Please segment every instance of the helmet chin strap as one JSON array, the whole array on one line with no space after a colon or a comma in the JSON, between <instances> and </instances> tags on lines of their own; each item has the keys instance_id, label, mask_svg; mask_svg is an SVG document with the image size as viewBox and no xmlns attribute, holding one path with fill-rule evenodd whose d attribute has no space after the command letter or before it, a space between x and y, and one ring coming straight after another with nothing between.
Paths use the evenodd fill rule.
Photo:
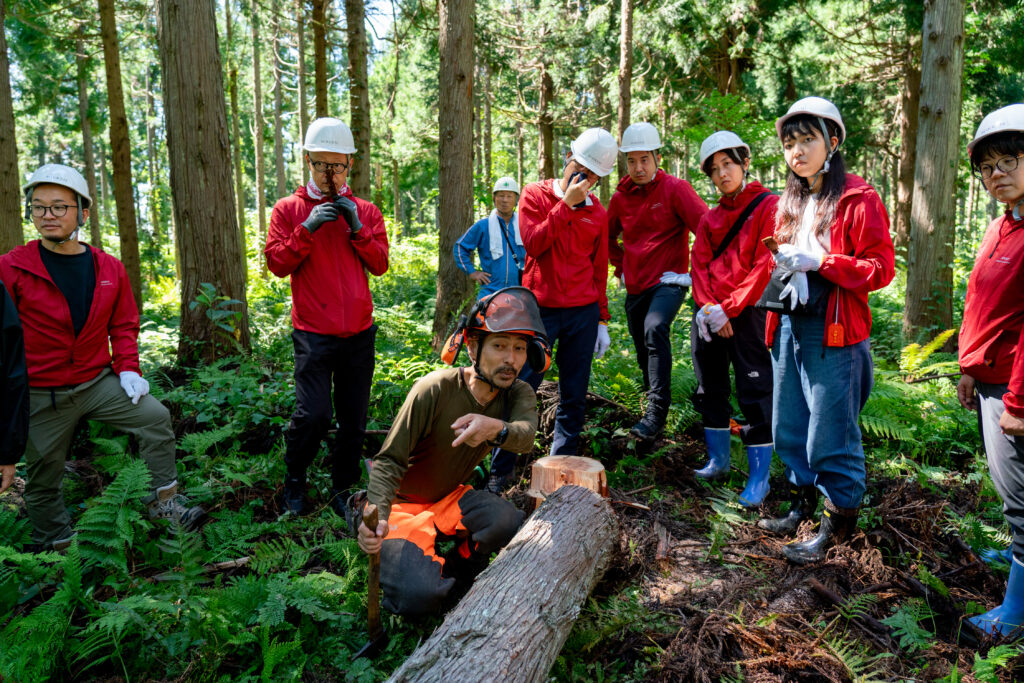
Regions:
<instances>
[{"instance_id":1,"label":"helmet chin strap","mask_svg":"<svg viewBox=\"0 0 1024 683\"><path fill-rule=\"evenodd\" d=\"M79 228L77 228L69 234L66 238L62 239L57 239L53 237L45 237L46 240L52 242L55 246L59 246L63 244L76 238L79 232Z\"/></svg>"},{"instance_id":2,"label":"helmet chin strap","mask_svg":"<svg viewBox=\"0 0 1024 683\"><path fill-rule=\"evenodd\" d=\"M1024 199L1020 199L1014 206L1012 210L1012 215L1015 220L1019 221L1022 217L1020 212L1023 204L1024 206Z\"/></svg>"}]
</instances>

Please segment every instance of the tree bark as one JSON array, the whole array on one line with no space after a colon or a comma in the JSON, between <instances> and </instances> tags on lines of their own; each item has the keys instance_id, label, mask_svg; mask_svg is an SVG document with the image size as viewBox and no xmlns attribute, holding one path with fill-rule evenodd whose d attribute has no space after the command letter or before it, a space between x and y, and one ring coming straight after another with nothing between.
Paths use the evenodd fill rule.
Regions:
<instances>
[{"instance_id":1,"label":"tree bark","mask_svg":"<svg viewBox=\"0 0 1024 683\"><path fill-rule=\"evenodd\" d=\"M609 503L592 492L577 486L564 486L552 494L478 578L465 597L434 632L388 680L394 682L464 680L470 671L472 680L536 682L545 681L585 601L609 565L618 537L618 525Z\"/></svg>"},{"instance_id":2,"label":"tree bark","mask_svg":"<svg viewBox=\"0 0 1024 683\"><path fill-rule=\"evenodd\" d=\"M131 162L131 152L127 119L125 111L121 78L120 55L117 35L114 0L98 0L106 77L109 118L109 132L113 170L113 180L118 229L120 241L120 259L125 266L138 311L142 312L141 275Z\"/></svg>"},{"instance_id":3,"label":"tree bark","mask_svg":"<svg viewBox=\"0 0 1024 683\"><path fill-rule=\"evenodd\" d=\"M525 161L524 138L523 128L521 122L516 122L516 149L517 171L517 183L521 189L524 183L524 167Z\"/></svg>"},{"instance_id":4,"label":"tree bark","mask_svg":"<svg viewBox=\"0 0 1024 683\"><path fill-rule=\"evenodd\" d=\"M474 0L439 0L439 167L438 200L439 260L436 307L433 328L433 346L438 349L444 343L451 318L472 298L473 292L470 279L455 265L452 249L455 243L472 220L473 192L473 174L472 155L473 133Z\"/></svg>"},{"instance_id":5,"label":"tree bark","mask_svg":"<svg viewBox=\"0 0 1024 683\"><path fill-rule=\"evenodd\" d=\"M912 38L904 56L904 78L901 89L900 98L901 113L900 128L901 142L894 222L894 245L899 253L905 253L909 242L910 228L910 221L916 159L916 150L918 127L918 109L920 104L921 72L919 64L920 36Z\"/></svg>"},{"instance_id":6,"label":"tree bark","mask_svg":"<svg viewBox=\"0 0 1024 683\"><path fill-rule=\"evenodd\" d=\"M327 47L326 14L327 0L312 0L312 14L314 49L315 110L317 119L328 116L327 68Z\"/></svg>"},{"instance_id":7,"label":"tree bark","mask_svg":"<svg viewBox=\"0 0 1024 683\"><path fill-rule=\"evenodd\" d=\"M231 114L231 134L236 205L235 209L241 247L242 267L243 276L247 277L247 271L245 221L245 203L244 172L241 154L241 140L239 120L240 116L238 98L238 72L232 58L232 32L231 9L234 0L225 0L227 47L227 55L226 59L229 70L229 82Z\"/></svg>"},{"instance_id":8,"label":"tree bark","mask_svg":"<svg viewBox=\"0 0 1024 683\"><path fill-rule=\"evenodd\" d=\"M480 68L478 66L474 71L473 125L473 137L474 175L474 179L477 180L481 178L483 174L482 133L482 122L480 93L482 76Z\"/></svg>"},{"instance_id":9,"label":"tree bark","mask_svg":"<svg viewBox=\"0 0 1024 683\"><path fill-rule=\"evenodd\" d=\"M284 197L287 193L287 186L282 129L283 89L283 78L281 58L281 25L279 0L274 0L273 6L273 53L274 87L273 91L274 107L274 118L273 135L276 188L275 197Z\"/></svg>"},{"instance_id":10,"label":"tree bark","mask_svg":"<svg viewBox=\"0 0 1024 683\"><path fill-rule=\"evenodd\" d=\"M152 67L147 67L147 83L146 92L147 112L146 131L147 153L147 172L150 189L147 201L150 212L150 220L154 238L158 238L160 234L160 223L159 202L161 194L157 174L156 126L156 117L155 96L153 90L155 86Z\"/></svg>"},{"instance_id":11,"label":"tree bark","mask_svg":"<svg viewBox=\"0 0 1024 683\"><path fill-rule=\"evenodd\" d=\"M353 158L348 182L353 192L357 197L370 198L371 121L367 69L367 38L365 24L365 11L364 0L345 0L346 21L347 25L350 90L350 127L352 131L357 152Z\"/></svg>"},{"instance_id":12,"label":"tree bark","mask_svg":"<svg viewBox=\"0 0 1024 683\"><path fill-rule=\"evenodd\" d=\"M6 0L0 0L0 253L5 253L11 249L24 243L22 219L24 214L18 167L18 156L12 94L10 80L6 33L3 22L6 15Z\"/></svg>"},{"instance_id":13,"label":"tree bark","mask_svg":"<svg viewBox=\"0 0 1024 683\"><path fill-rule=\"evenodd\" d=\"M89 215L90 235L89 243L102 249L102 236L99 219L100 213L95 180L95 165L88 90L88 65L84 42L81 38L76 43L76 76L78 90L80 125L82 134L84 173L90 196L93 201Z\"/></svg>"},{"instance_id":14,"label":"tree bark","mask_svg":"<svg viewBox=\"0 0 1024 683\"><path fill-rule=\"evenodd\" d=\"M618 80L619 92L617 119L619 139L630 124L631 112L631 93L633 58L633 13L634 5L633 0L621 0L620 11L620 56ZM625 156L620 154L617 158L617 164L618 178L624 176L626 172Z\"/></svg>"},{"instance_id":15,"label":"tree bark","mask_svg":"<svg viewBox=\"0 0 1024 683\"><path fill-rule=\"evenodd\" d=\"M257 218L259 244L266 244L267 228L265 212L265 160L263 146L264 125L261 81L258 0L252 0L252 30L253 78L254 108L254 140L256 171L255 207ZM267 277L266 259L261 259L262 266L261 271L263 277Z\"/></svg>"},{"instance_id":16,"label":"tree bark","mask_svg":"<svg viewBox=\"0 0 1024 683\"><path fill-rule=\"evenodd\" d=\"M955 234L955 161L958 157L963 65L964 0L926 0L923 35L921 92L914 185L912 199L906 297L903 325L906 340L913 341L923 334L930 337L952 326L952 265Z\"/></svg>"},{"instance_id":17,"label":"tree bark","mask_svg":"<svg viewBox=\"0 0 1024 683\"><path fill-rule=\"evenodd\" d=\"M306 88L306 69L305 16L306 4L305 0L295 0L296 4L297 56L297 79L299 124L298 139L301 144L309 124L309 118ZM307 178L306 166L303 159L304 152L300 152L299 175L299 185L305 185Z\"/></svg>"},{"instance_id":18,"label":"tree bark","mask_svg":"<svg viewBox=\"0 0 1024 683\"><path fill-rule=\"evenodd\" d=\"M214 4L201 0L157 0L157 31L162 72L171 188L181 264L181 327L178 357L182 364L193 363L198 355L209 361L237 351L236 344L247 350L250 345L241 243L234 207L231 174L231 157ZM204 306L189 306L201 291L201 283L211 283L218 294L242 302L222 308L238 312L230 334L213 323Z\"/></svg>"},{"instance_id":19,"label":"tree bark","mask_svg":"<svg viewBox=\"0 0 1024 683\"><path fill-rule=\"evenodd\" d=\"M493 140L491 104L491 91L490 87L491 75L489 67L485 67L483 85L484 131L483 138L484 152L483 156L484 170L484 181L487 192L490 195L494 182L493 176L492 153Z\"/></svg>"},{"instance_id":20,"label":"tree bark","mask_svg":"<svg viewBox=\"0 0 1024 683\"><path fill-rule=\"evenodd\" d=\"M538 124L539 129L538 168L541 179L553 178L555 165L553 157L554 133L552 116L550 109L554 94L554 87L552 79L545 65L541 64Z\"/></svg>"}]
</instances>

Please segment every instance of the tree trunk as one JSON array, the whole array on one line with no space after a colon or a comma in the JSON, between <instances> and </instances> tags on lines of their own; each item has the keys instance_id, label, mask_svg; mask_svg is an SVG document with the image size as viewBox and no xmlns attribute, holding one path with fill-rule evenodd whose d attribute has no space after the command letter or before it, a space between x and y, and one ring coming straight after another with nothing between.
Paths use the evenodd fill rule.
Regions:
<instances>
[{"instance_id":1,"label":"tree trunk","mask_svg":"<svg viewBox=\"0 0 1024 683\"><path fill-rule=\"evenodd\" d=\"M312 14L314 49L315 105L317 118L328 117L327 64L327 35L326 14L327 0L312 0Z\"/></svg>"},{"instance_id":2,"label":"tree trunk","mask_svg":"<svg viewBox=\"0 0 1024 683\"><path fill-rule=\"evenodd\" d=\"M394 240L400 239L404 231L402 227L401 196L398 154L393 148L394 130L395 102L397 98L397 90L399 86L401 54L401 44L396 30L392 53L394 57L394 73L391 91L386 108L387 127L385 147L391 157L391 174L393 205L393 217L396 228ZM397 16L393 24L397 26Z\"/></svg>"},{"instance_id":3,"label":"tree trunk","mask_svg":"<svg viewBox=\"0 0 1024 683\"><path fill-rule=\"evenodd\" d=\"M474 71L473 125L473 145L474 167L474 181L478 180L482 177L483 173L482 134L482 120L480 95L481 71L477 67Z\"/></svg>"},{"instance_id":4,"label":"tree trunk","mask_svg":"<svg viewBox=\"0 0 1024 683\"><path fill-rule=\"evenodd\" d=\"M98 0L106 77L108 106L110 123L109 128L117 222L121 250L120 259L125 266L131 287L139 312L142 312L141 276L131 163L131 152L127 119L125 111L121 78L120 55L117 35L114 0Z\"/></svg>"},{"instance_id":5,"label":"tree trunk","mask_svg":"<svg viewBox=\"0 0 1024 683\"><path fill-rule=\"evenodd\" d=\"M900 168L896 196L896 210L894 218L894 245L899 253L905 253L909 242L910 222L916 160L916 150L918 127L918 113L921 91L921 72L919 64L919 56L920 37L914 37L909 45L904 58L904 76L900 96L901 115L900 124L901 145L900 152Z\"/></svg>"},{"instance_id":6,"label":"tree trunk","mask_svg":"<svg viewBox=\"0 0 1024 683\"><path fill-rule=\"evenodd\" d=\"M305 36L305 15L306 5L305 0L296 0L297 53L297 79L299 124L298 139L301 144L309 124L308 104L306 90L306 70L305 57L306 53ZM305 185L307 180L307 173L304 158L304 152L299 152L299 185Z\"/></svg>"},{"instance_id":7,"label":"tree trunk","mask_svg":"<svg viewBox=\"0 0 1024 683\"><path fill-rule=\"evenodd\" d=\"M455 264L452 250L455 242L472 222L473 198L472 133L473 127L474 0L439 0L439 161L438 203L439 257L436 306L433 327L433 345L436 350L444 343L451 318L472 298L473 290L470 280Z\"/></svg>"},{"instance_id":8,"label":"tree trunk","mask_svg":"<svg viewBox=\"0 0 1024 683\"><path fill-rule=\"evenodd\" d=\"M276 188L275 196L279 198L287 195L287 186L282 129L283 89L283 78L281 58L281 28L279 0L275 0L273 4L273 53L274 87L273 97L274 101L274 122L273 133Z\"/></svg>"},{"instance_id":9,"label":"tree trunk","mask_svg":"<svg viewBox=\"0 0 1024 683\"><path fill-rule=\"evenodd\" d=\"M236 217L241 247L242 268L243 276L247 278L247 255L245 225L245 205L244 172L241 154L238 93L238 71L231 58L232 50L232 32L231 9L234 0L225 0L227 43L227 60L229 71L229 82L231 109L231 135L235 189Z\"/></svg>"},{"instance_id":10,"label":"tree trunk","mask_svg":"<svg viewBox=\"0 0 1024 683\"><path fill-rule=\"evenodd\" d=\"M263 147L264 124L261 81L258 0L252 0L252 28L254 115L254 140L256 171L255 210L256 210L259 241L260 245L266 244L267 228L265 212L265 161ZM261 259L262 266L261 271L264 279L267 275L266 259Z\"/></svg>"},{"instance_id":11,"label":"tree trunk","mask_svg":"<svg viewBox=\"0 0 1024 683\"><path fill-rule=\"evenodd\" d=\"M524 184L524 165L525 161L524 138L523 127L521 122L516 122L516 148L517 170L517 183L521 189Z\"/></svg>"},{"instance_id":12,"label":"tree trunk","mask_svg":"<svg viewBox=\"0 0 1024 683\"><path fill-rule=\"evenodd\" d=\"M955 212L954 195L959 142L963 64L964 0L926 0L923 35L921 92L917 141L917 152L911 212L911 238L909 243L906 300L903 323L904 336L912 342L924 333L928 338L952 326L952 264L955 234Z\"/></svg>"},{"instance_id":13,"label":"tree trunk","mask_svg":"<svg viewBox=\"0 0 1024 683\"><path fill-rule=\"evenodd\" d=\"M633 0L621 0L620 11L620 56L618 80L619 92L617 120L619 139L630 124L631 112L631 93L633 58ZM625 155L619 154L617 158L617 164L618 178L624 176L626 172Z\"/></svg>"},{"instance_id":14,"label":"tree trunk","mask_svg":"<svg viewBox=\"0 0 1024 683\"><path fill-rule=\"evenodd\" d=\"M102 249L102 236L99 219L100 214L95 177L95 166L88 91L88 65L84 42L81 38L76 43L76 60L80 123L82 135L83 147L84 174L87 184L90 196L93 201L89 215L90 233L89 243L98 248Z\"/></svg>"},{"instance_id":15,"label":"tree trunk","mask_svg":"<svg viewBox=\"0 0 1024 683\"><path fill-rule=\"evenodd\" d=\"M572 628L581 607L609 565L618 539L618 524L609 504L595 493L574 485L559 488L528 520L435 631L388 680L394 682L465 680L469 671L473 680L536 682L545 681Z\"/></svg>"},{"instance_id":16,"label":"tree trunk","mask_svg":"<svg viewBox=\"0 0 1024 683\"><path fill-rule=\"evenodd\" d=\"M367 68L367 38L365 24L365 11L364 0L345 0L346 21L347 25L350 90L350 126L352 130L357 154L353 158L348 182L354 194L359 197L370 198L371 120Z\"/></svg>"},{"instance_id":17,"label":"tree trunk","mask_svg":"<svg viewBox=\"0 0 1024 683\"><path fill-rule=\"evenodd\" d=\"M152 66L147 68L147 86L146 90L147 112L146 132L147 152L147 172L150 189L147 201L150 212L150 220L155 242L160 234L160 223L159 202L161 195L157 174L156 125L156 117L155 96L153 90L155 86Z\"/></svg>"},{"instance_id":18,"label":"tree trunk","mask_svg":"<svg viewBox=\"0 0 1024 683\"><path fill-rule=\"evenodd\" d=\"M0 0L0 253L5 253L11 249L24 243L22 220L23 214L15 125L6 36L3 20L6 15L6 0Z\"/></svg>"},{"instance_id":19,"label":"tree trunk","mask_svg":"<svg viewBox=\"0 0 1024 683\"><path fill-rule=\"evenodd\" d=\"M247 351L250 343L246 304L245 278L231 182L231 157L214 4L200 0L157 0L157 29L162 72L171 188L181 264L181 316L179 362L190 365L198 355L209 361L237 351L236 344ZM213 284L216 294L238 300L239 304L217 306L217 310L235 310L238 317L214 323L207 314L209 308L190 305L201 291L201 283ZM221 323L233 328L231 334L220 327Z\"/></svg>"},{"instance_id":20,"label":"tree trunk","mask_svg":"<svg viewBox=\"0 0 1024 683\"><path fill-rule=\"evenodd\" d=\"M492 132L491 96L490 83L491 77L490 68L485 68L483 84L484 132L483 138L484 152L484 181L487 193L490 195L494 184L492 158Z\"/></svg>"},{"instance_id":21,"label":"tree trunk","mask_svg":"<svg viewBox=\"0 0 1024 683\"><path fill-rule=\"evenodd\" d=\"M553 120L550 109L554 94L554 88L552 79L545 65L541 64L538 125L539 129L538 166L540 179L554 178L553 144L554 140Z\"/></svg>"}]
</instances>

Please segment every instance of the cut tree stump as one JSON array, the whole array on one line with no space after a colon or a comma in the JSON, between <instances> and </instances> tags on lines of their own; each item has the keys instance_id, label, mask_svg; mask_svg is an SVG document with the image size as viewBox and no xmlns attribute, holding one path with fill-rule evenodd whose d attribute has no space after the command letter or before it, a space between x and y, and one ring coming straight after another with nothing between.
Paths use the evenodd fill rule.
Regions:
<instances>
[{"instance_id":1,"label":"cut tree stump","mask_svg":"<svg viewBox=\"0 0 1024 683\"><path fill-rule=\"evenodd\" d=\"M618 525L608 501L579 486L565 486L553 492L477 580L464 598L433 633L388 680L393 682L512 681L518 683L545 681L585 601L608 566L618 539Z\"/></svg>"},{"instance_id":2,"label":"cut tree stump","mask_svg":"<svg viewBox=\"0 0 1024 683\"><path fill-rule=\"evenodd\" d=\"M576 456L547 456L539 459L533 463L531 473L531 483L527 495L534 499L535 507L557 489L566 485L575 485L591 490L603 497L608 498L607 483L604 465L592 458Z\"/></svg>"}]
</instances>

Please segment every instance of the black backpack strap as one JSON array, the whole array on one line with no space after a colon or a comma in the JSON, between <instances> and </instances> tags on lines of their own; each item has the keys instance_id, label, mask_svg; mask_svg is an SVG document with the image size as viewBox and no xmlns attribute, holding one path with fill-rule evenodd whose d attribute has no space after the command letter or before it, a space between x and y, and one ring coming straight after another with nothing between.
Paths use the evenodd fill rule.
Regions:
<instances>
[{"instance_id":1,"label":"black backpack strap","mask_svg":"<svg viewBox=\"0 0 1024 683\"><path fill-rule=\"evenodd\" d=\"M731 242L742 228L745 222L761 202L768 196L773 193L767 191L754 197L740 215L730 229L722 241L712 254L712 261L718 258L728 247Z\"/></svg>"}]
</instances>

